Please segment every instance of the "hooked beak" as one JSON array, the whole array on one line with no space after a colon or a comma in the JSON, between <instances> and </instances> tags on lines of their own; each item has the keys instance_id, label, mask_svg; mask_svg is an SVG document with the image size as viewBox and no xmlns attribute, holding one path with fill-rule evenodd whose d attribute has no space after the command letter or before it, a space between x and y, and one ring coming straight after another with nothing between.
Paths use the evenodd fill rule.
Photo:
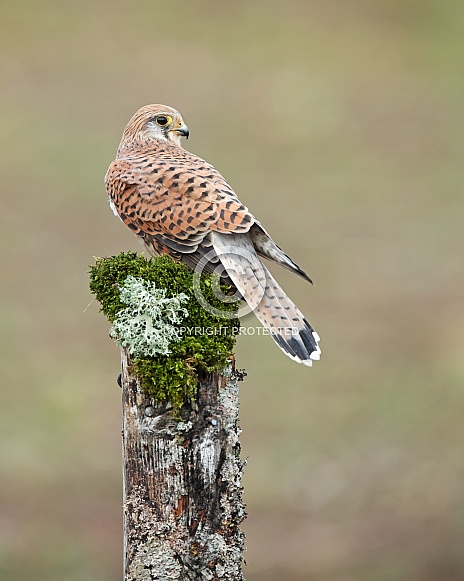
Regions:
<instances>
[{"instance_id":1,"label":"hooked beak","mask_svg":"<svg viewBox=\"0 0 464 581\"><path fill-rule=\"evenodd\" d=\"M189 135L189 130L186 124L184 124L179 127L171 130L171 131L180 135L188 139Z\"/></svg>"}]
</instances>

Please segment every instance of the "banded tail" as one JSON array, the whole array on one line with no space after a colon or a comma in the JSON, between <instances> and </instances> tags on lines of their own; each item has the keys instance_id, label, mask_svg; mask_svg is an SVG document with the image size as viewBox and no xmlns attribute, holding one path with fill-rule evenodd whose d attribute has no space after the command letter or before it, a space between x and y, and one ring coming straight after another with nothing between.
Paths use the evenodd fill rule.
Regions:
<instances>
[{"instance_id":1,"label":"banded tail","mask_svg":"<svg viewBox=\"0 0 464 581\"><path fill-rule=\"evenodd\" d=\"M292 359L307 366L311 366L313 360L319 360L321 352L318 343L320 338L301 312L282 289L272 275L259 258L251 239L248 235L240 234L220 234L214 231L213 240L213 245L230 278L236 287L262 324L270 333L274 340L283 352Z\"/></svg>"}]
</instances>

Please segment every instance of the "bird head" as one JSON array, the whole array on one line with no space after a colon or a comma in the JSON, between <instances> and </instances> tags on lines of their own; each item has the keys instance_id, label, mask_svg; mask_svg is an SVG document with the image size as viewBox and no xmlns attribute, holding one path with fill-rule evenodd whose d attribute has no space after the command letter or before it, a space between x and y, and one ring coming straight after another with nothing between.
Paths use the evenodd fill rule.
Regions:
<instances>
[{"instance_id":1,"label":"bird head","mask_svg":"<svg viewBox=\"0 0 464 581\"><path fill-rule=\"evenodd\" d=\"M181 115L178 111L168 106L158 104L154 104L143 107L136 112L129 122L124 131L123 140L131 140L139 138L144 139L150 138L159 140L170 141L179 146L180 146L182 137L188 138L189 132L187 125L185 124Z\"/></svg>"}]
</instances>

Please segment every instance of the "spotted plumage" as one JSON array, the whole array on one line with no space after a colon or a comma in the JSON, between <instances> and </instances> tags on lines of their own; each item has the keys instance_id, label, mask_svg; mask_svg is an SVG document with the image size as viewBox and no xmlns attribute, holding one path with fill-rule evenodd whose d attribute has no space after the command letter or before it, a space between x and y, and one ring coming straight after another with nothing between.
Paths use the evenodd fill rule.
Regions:
<instances>
[{"instance_id":1,"label":"spotted plumage","mask_svg":"<svg viewBox=\"0 0 464 581\"><path fill-rule=\"evenodd\" d=\"M231 187L214 167L181 147L181 137L188 137L188 129L178 111L163 105L150 105L140 109L131 119L125 129L115 160L109 167L105 180L111 206L114 212L143 242L149 253L154 256L165 253L195 269L200 263L203 270L211 272L220 264L225 268L224 279L232 282L283 351L291 358L306 365L319 358L318 336L299 310L287 296L260 260L259 255L277 263L311 282L308 276L276 245L262 226L241 202ZM205 266L201 263L204 257L208 258Z\"/></svg>"}]
</instances>

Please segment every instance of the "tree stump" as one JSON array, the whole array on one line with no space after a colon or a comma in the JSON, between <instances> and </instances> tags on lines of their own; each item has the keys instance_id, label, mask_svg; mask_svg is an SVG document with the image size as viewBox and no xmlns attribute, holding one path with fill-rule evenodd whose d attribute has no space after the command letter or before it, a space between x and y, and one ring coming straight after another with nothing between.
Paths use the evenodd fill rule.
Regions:
<instances>
[{"instance_id":1,"label":"tree stump","mask_svg":"<svg viewBox=\"0 0 464 581\"><path fill-rule=\"evenodd\" d=\"M242 495L241 477L244 465L240 458L238 415L239 408L237 379L230 366L225 372L201 375L196 398L182 409L182 419L174 418L171 407L157 403L140 389L137 379L132 373L128 354L122 349L123 451L124 499L124 567L125 581L146 581L205 580L240 581L244 579L242 571L244 535L238 527L245 517Z\"/></svg>"}]
</instances>

